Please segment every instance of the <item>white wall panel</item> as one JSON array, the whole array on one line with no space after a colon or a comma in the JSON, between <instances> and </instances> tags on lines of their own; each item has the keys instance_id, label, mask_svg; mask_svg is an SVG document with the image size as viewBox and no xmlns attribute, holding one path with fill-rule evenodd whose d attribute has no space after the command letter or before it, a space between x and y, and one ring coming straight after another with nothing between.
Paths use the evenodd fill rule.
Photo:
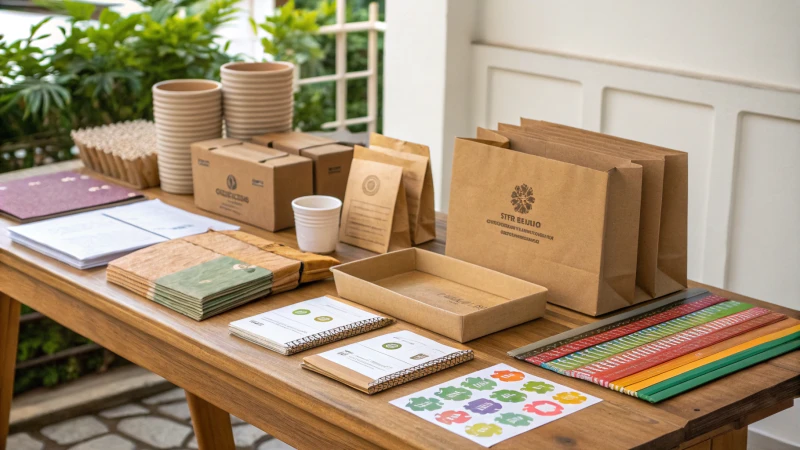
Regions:
<instances>
[{"instance_id":1,"label":"white wall panel","mask_svg":"<svg viewBox=\"0 0 800 450\"><path fill-rule=\"evenodd\" d=\"M581 126L582 94L582 88L581 83L574 81L506 70L495 68L489 70L488 103L486 122L493 126L500 122L518 124L520 117L534 117L549 121L571 126Z\"/></svg>"},{"instance_id":2,"label":"white wall panel","mask_svg":"<svg viewBox=\"0 0 800 450\"><path fill-rule=\"evenodd\" d=\"M714 112L711 106L615 89L604 89L601 132L687 152L690 156L689 179L690 192L688 218L689 233L688 238L689 253L688 274L690 279L701 279L705 228L703 213L708 194L709 166L712 148Z\"/></svg>"},{"instance_id":3,"label":"white wall panel","mask_svg":"<svg viewBox=\"0 0 800 450\"><path fill-rule=\"evenodd\" d=\"M741 117L735 176L734 199L731 222L730 262L728 268L728 287L733 291L757 298L767 298L795 309L800 309L800 122L762 115L744 113Z\"/></svg>"}]
</instances>

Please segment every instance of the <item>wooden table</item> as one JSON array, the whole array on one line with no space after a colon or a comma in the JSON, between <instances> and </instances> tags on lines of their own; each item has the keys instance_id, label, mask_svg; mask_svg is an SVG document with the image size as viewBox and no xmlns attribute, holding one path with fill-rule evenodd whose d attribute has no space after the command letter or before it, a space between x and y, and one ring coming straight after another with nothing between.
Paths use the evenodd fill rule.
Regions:
<instances>
[{"instance_id":1,"label":"wooden table","mask_svg":"<svg viewBox=\"0 0 800 450\"><path fill-rule=\"evenodd\" d=\"M787 354L655 405L575 379L564 377L506 356L509 350L595 320L589 317L555 306L548 306L546 317L467 343L475 352L475 360L374 395L369 396L299 367L302 356L341 346L342 341L287 358L229 335L227 326L231 321L325 294L337 294L333 281L317 282L283 294L271 296L199 323L105 281L105 269L77 270L10 241L5 230L0 230L0 450L5 446L12 389L20 307L21 302L129 360L160 375L186 390L193 421L201 449L233 449L229 412L298 448L482 448L387 403L391 400L501 362L602 398L602 403L498 444L495 448L699 448L745 448L747 425L791 406L794 398L800 396L800 351ZM146 195L197 213L191 196L170 195L153 188ZM283 243L296 245L293 229L273 234L243 224L243 230ZM799 312L713 288L716 293L760 305L800 318ZM336 256L344 262L372 255L368 252L340 243ZM437 240L421 247L443 253L446 216L438 216ZM427 331L401 321L384 331L409 330L429 336ZM61 169L76 167L77 163L55 165ZM370 332L347 342L375 336ZM13 223L0 220L0 228Z\"/></svg>"}]
</instances>

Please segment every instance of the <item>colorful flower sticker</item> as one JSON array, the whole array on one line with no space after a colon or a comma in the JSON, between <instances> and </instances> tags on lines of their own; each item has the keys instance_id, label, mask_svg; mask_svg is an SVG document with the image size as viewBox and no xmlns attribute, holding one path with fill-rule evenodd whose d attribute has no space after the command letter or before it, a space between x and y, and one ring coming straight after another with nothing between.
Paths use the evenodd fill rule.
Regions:
<instances>
[{"instance_id":1,"label":"colorful flower sticker","mask_svg":"<svg viewBox=\"0 0 800 450\"><path fill-rule=\"evenodd\" d=\"M468 421L472 418L467 412L461 411L448 410L443 412L435 414L435 419L439 422L448 425L455 423L460 424L464 423Z\"/></svg>"},{"instance_id":2,"label":"colorful flower sticker","mask_svg":"<svg viewBox=\"0 0 800 450\"><path fill-rule=\"evenodd\" d=\"M538 381L531 381L524 384L521 390L530 392L534 392L540 394L545 394L549 392L554 390L554 386L550 384L544 382Z\"/></svg>"},{"instance_id":3,"label":"colorful flower sticker","mask_svg":"<svg viewBox=\"0 0 800 450\"><path fill-rule=\"evenodd\" d=\"M516 427L523 426L528 426L532 423L534 419L532 417L520 414L510 413L505 413L495 418L495 421L499 423Z\"/></svg>"},{"instance_id":4,"label":"colorful flower sticker","mask_svg":"<svg viewBox=\"0 0 800 450\"><path fill-rule=\"evenodd\" d=\"M554 416L562 413L564 409L563 405L547 400L542 400L540 401L535 401L529 404L524 405L523 410L527 412L535 414L541 416Z\"/></svg>"},{"instance_id":5,"label":"colorful flower sticker","mask_svg":"<svg viewBox=\"0 0 800 450\"><path fill-rule=\"evenodd\" d=\"M492 393L490 397L498 400L504 402L508 402L517 403L525 401L528 396L524 393L512 390L499 390Z\"/></svg>"},{"instance_id":6,"label":"colorful flower sticker","mask_svg":"<svg viewBox=\"0 0 800 450\"><path fill-rule=\"evenodd\" d=\"M503 370L501 371L495 371L491 376L491 377L499 380L505 382L510 382L519 381L523 380L525 376L522 372L516 371Z\"/></svg>"},{"instance_id":7,"label":"colorful flower sticker","mask_svg":"<svg viewBox=\"0 0 800 450\"><path fill-rule=\"evenodd\" d=\"M502 428L496 424L476 423L476 424L468 426L465 429L466 433L474 436L481 437L490 437L502 434Z\"/></svg>"},{"instance_id":8,"label":"colorful flower sticker","mask_svg":"<svg viewBox=\"0 0 800 450\"><path fill-rule=\"evenodd\" d=\"M464 388L449 386L438 389L440 390L434 394L437 396L446 400L454 400L459 401L471 399L472 393L470 390Z\"/></svg>"},{"instance_id":9,"label":"colorful flower sticker","mask_svg":"<svg viewBox=\"0 0 800 450\"><path fill-rule=\"evenodd\" d=\"M474 413L481 414L491 414L503 409L501 404L485 398L480 399L474 400L465 405L464 408Z\"/></svg>"},{"instance_id":10,"label":"colorful flower sticker","mask_svg":"<svg viewBox=\"0 0 800 450\"><path fill-rule=\"evenodd\" d=\"M467 377L466 380L461 383L461 386L472 389L479 390L479 391L486 390L490 390L494 389L497 385L497 383L489 379L477 377Z\"/></svg>"},{"instance_id":11,"label":"colorful flower sticker","mask_svg":"<svg viewBox=\"0 0 800 450\"><path fill-rule=\"evenodd\" d=\"M414 411L434 411L442 408L443 404L440 399L433 398L419 397L415 397L410 399L406 406L408 408Z\"/></svg>"},{"instance_id":12,"label":"colorful flower sticker","mask_svg":"<svg viewBox=\"0 0 800 450\"><path fill-rule=\"evenodd\" d=\"M578 404L583 403L588 398L580 394L582 393L571 391L573 392L562 392L552 397L555 400L563 404Z\"/></svg>"}]
</instances>

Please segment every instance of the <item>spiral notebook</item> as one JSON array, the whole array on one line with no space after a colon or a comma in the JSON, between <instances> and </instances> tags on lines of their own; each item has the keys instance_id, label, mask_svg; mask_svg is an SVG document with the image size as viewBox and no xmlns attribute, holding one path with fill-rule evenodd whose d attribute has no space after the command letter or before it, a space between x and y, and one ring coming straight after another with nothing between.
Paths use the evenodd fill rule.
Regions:
<instances>
[{"instance_id":1,"label":"spiral notebook","mask_svg":"<svg viewBox=\"0 0 800 450\"><path fill-rule=\"evenodd\" d=\"M393 319L379 316L339 301L330 296L323 296L266 312L230 323L229 330L231 334L284 355L288 355L377 329L392 323Z\"/></svg>"},{"instance_id":2,"label":"spiral notebook","mask_svg":"<svg viewBox=\"0 0 800 450\"><path fill-rule=\"evenodd\" d=\"M368 394L373 394L473 359L474 355L472 350L451 347L406 330L385 334L304 358L301 367L321 374Z\"/></svg>"}]
</instances>

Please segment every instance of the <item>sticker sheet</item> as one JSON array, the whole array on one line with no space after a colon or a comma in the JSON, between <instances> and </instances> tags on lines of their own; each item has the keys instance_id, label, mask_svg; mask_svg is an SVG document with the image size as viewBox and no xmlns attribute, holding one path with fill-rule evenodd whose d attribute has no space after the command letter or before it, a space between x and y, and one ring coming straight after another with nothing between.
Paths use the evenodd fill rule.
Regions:
<instances>
[{"instance_id":1,"label":"sticker sheet","mask_svg":"<svg viewBox=\"0 0 800 450\"><path fill-rule=\"evenodd\" d=\"M499 364L392 401L390 403L421 418L482 445L488 447L525 432L561 418L602 401L598 398L523 372L504 364Z\"/></svg>"}]
</instances>

